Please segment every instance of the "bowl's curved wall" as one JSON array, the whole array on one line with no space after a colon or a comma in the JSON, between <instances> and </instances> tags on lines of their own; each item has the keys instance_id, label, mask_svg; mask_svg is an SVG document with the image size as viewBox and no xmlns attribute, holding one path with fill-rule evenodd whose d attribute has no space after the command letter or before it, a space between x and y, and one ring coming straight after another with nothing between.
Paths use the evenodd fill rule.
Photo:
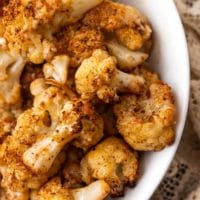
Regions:
<instances>
[{"instance_id":1,"label":"bowl's curved wall","mask_svg":"<svg viewBox=\"0 0 200 200\"><path fill-rule=\"evenodd\" d=\"M132 200L148 200L159 184L167 170L173 158L181 138L187 113L189 97L189 84L190 76L187 46L183 27L174 3L173 0L121 0L120 2L135 6L147 16L154 30L154 41L155 41L153 53L151 59L151 67L161 75L162 79L172 87L175 96L177 107L176 141L173 145L158 153L146 153L142 162L142 173L137 185L134 189L128 189L124 198L121 199Z\"/></svg>"}]
</instances>

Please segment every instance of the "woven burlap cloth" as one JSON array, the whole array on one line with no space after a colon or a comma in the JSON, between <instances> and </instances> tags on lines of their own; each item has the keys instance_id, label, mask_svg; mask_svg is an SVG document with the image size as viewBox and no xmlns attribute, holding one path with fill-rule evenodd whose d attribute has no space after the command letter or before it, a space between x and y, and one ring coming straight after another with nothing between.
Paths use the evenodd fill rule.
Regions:
<instances>
[{"instance_id":1,"label":"woven burlap cloth","mask_svg":"<svg viewBox=\"0 0 200 200\"><path fill-rule=\"evenodd\" d=\"M188 117L182 140L178 150L170 168L167 173L164 179L155 193L152 198L152 200L200 200L200 0L175 0L184 25L187 38L190 57L191 69L191 90L190 105L189 110ZM181 60L181 54L180 57Z\"/></svg>"}]
</instances>

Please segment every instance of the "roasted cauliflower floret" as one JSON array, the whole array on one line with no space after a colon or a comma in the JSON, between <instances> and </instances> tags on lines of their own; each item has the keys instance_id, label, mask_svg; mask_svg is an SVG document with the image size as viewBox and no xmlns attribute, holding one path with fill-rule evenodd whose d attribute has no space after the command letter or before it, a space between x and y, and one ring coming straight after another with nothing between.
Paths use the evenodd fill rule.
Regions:
<instances>
[{"instance_id":1,"label":"roasted cauliflower floret","mask_svg":"<svg viewBox=\"0 0 200 200\"><path fill-rule=\"evenodd\" d=\"M44 185L39 191L37 195L37 200L81 200L79 199L86 200L90 199L95 200L103 200L109 193L110 189L107 183L103 181L97 181L83 188L73 189L69 189L65 187L63 187L61 183L61 179L59 177L55 177Z\"/></svg>"},{"instance_id":2,"label":"roasted cauliflower floret","mask_svg":"<svg viewBox=\"0 0 200 200\"><path fill-rule=\"evenodd\" d=\"M111 195L116 196L121 196L123 193L125 184L131 185L135 182L137 178L138 166L138 161L137 154L131 151L129 147L120 139L113 137L109 137L99 144L84 157L81 162L81 166L82 178L84 182L88 184L97 179L104 180L110 185L111 189Z\"/></svg>"},{"instance_id":3,"label":"roasted cauliflower floret","mask_svg":"<svg viewBox=\"0 0 200 200\"><path fill-rule=\"evenodd\" d=\"M80 26L80 24L75 24L70 26L69 26L56 35L57 41L58 41L56 45L58 53L59 54L68 54L70 57L70 66L76 68L81 64L83 60L91 56L94 50L99 49L105 49L104 40L104 36L102 32L98 29L86 26Z\"/></svg>"},{"instance_id":4,"label":"roasted cauliflower floret","mask_svg":"<svg viewBox=\"0 0 200 200\"><path fill-rule=\"evenodd\" d=\"M50 61L56 53L56 41L53 35L57 31L59 31L62 26L65 25L64 16L69 14L69 11L73 8L71 7L76 1L64 1L66 2L58 1L29 1L19 1L11 0L7 7L6 7L2 19L0 23L3 28L2 35L8 42L9 49L11 49L16 52L20 54L27 60L37 64L43 63L46 60Z\"/></svg>"},{"instance_id":5,"label":"roasted cauliflower floret","mask_svg":"<svg viewBox=\"0 0 200 200\"><path fill-rule=\"evenodd\" d=\"M46 173L35 173L26 166L23 161L23 153L33 144L38 140L42 138L48 129L46 122L47 120L46 113L35 109L36 110L28 110L24 113L19 116L16 127L13 132L13 135L7 137L2 144L0 154L1 158L0 171L2 175L2 181L1 185L5 191L6 195L9 200L14 199L18 200L19 199L21 200L19 194L26 197L29 189L36 189L42 185L48 178L50 176L54 175L60 167L64 160L61 162L59 158L59 155L52 165L52 168ZM11 197L14 195L15 197Z\"/></svg>"},{"instance_id":6,"label":"roasted cauliflower floret","mask_svg":"<svg viewBox=\"0 0 200 200\"><path fill-rule=\"evenodd\" d=\"M124 46L120 44L117 41L113 40L109 40L111 41L107 41L106 44L108 48L111 55L115 56L117 60L119 68L125 71L130 71L134 69L136 67L144 63L148 57L148 54L145 53L141 51L132 51L127 48Z\"/></svg>"},{"instance_id":7,"label":"roasted cauliflower floret","mask_svg":"<svg viewBox=\"0 0 200 200\"><path fill-rule=\"evenodd\" d=\"M87 3L83 0L68 0L64 1L58 0L44 0L46 1L38 0L11 0L4 10L2 19L0 21L0 26L3 30L1 34L9 43L9 48L21 54L29 61L35 64L41 64L46 60L50 61L56 53L56 42L54 34L59 31L61 27L65 26L70 23L73 23L79 20L85 12L102 2L102 0L95 0L87 1Z\"/></svg>"},{"instance_id":8,"label":"roasted cauliflower floret","mask_svg":"<svg viewBox=\"0 0 200 200\"><path fill-rule=\"evenodd\" d=\"M142 77L124 73L116 68L116 59L108 54L106 51L100 50L96 50L90 58L84 60L81 65L78 69L75 75L76 88L78 93L81 94L82 99L91 99L96 96L103 101L108 102L118 99L117 91L122 92L129 92L136 93L140 92L144 84L144 80Z\"/></svg>"},{"instance_id":9,"label":"roasted cauliflower floret","mask_svg":"<svg viewBox=\"0 0 200 200\"><path fill-rule=\"evenodd\" d=\"M78 138L73 141L74 145L86 150L90 147L96 144L103 136L103 123L101 118L95 113L93 108L88 102L77 99L69 100L68 101L65 95L64 90L58 88L52 87L48 88L41 93L42 88L46 86L41 83L42 80L36 80L31 87L31 91L35 96L34 107L39 108L47 113L47 124L50 124L50 129L45 137L37 142L30 148L24 153L23 158L24 163L28 166L34 171L39 172L47 172L51 166L57 155L63 148L66 144L76 137Z\"/></svg>"},{"instance_id":10,"label":"roasted cauliflower floret","mask_svg":"<svg viewBox=\"0 0 200 200\"><path fill-rule=\"evenodd\" d=\"M69 189L62 186L61 181L59 177L57 177L52 179L48 182L38 191L37 196L37 200L74 200L74 199Z\"/></svg>"},{"instance_id":11,"label":"roasted cauliflower floret","mask_svg":"<svg viewBox=\"0 0 200 200\"><path fill-rule=\"evenodd\" d=\"M149 92L145 95L138 96L131 95L123 96L120 103L116 104L114 107L114 111L117 118L117 127L120 133L128 144L134 149L142 151L157 151L162 149L168 145L172 144L175 136L173 127L175 123L174 115L175 113L175 108L174 101L171 89L167 84L161 83L152 83L149 88Z\"/></svg>"},{"instance_id":12,"label":"roasted cauliflower floret","mask_svg":"<svg viewBox=\"0 0 200 200\"><path fill-rule=\"evenodd\" d=\"M132 50L137 50L141 48L144 44L151 36L152 31L146 19L139 11L132 7L118 3L107 0L102 3L94 8L86 14L83 20L83 23L90 26L95 27L99 27L103 30L114 34L120 42Z\"/></svg>"},{"instance_id":13,"label":"roasted cauliflower floret","mask_svg":"<svg viewBox=\"0 0 200 200\"><path fill-rule=\"evenodd\" d=\"M2 19L0 21L0 27L1 25L3 30L1 36L7 40L9 49L22 56L24 59L37 64L43 63L45 59L46 60L51 59L55 52L55 47L53 42L49 39L39 33L38 27L36 23L33 18L26 16L25 11L19 0L11 0L8 5L5 7Z\"/></svg>"},{"instance_id":14,"label":"roasted cauliflower floret","mask_svg":"<svg viewBox=\"0 0 200 200\"><path fill-rule=\"evenodd\" d=\"M84 187L71 190L71 192L74 198L74 200L79 200L81 199L86 200L90 199L95 200L104 200L109 195L110 191L110 187L106 182L102 180L98 180L98 181L93 182L88 185Z\"/></svg>"},{"instance_id":15,"label":"roasted cauliflower floret","mask_svg":"<svg viewBox=\"0 0 200 200\"><path fill-rule=\"evenodd\" d=\"M64 0L66 1L60 0L36 0L38 1L32 0L21 0L22 6L26 9L26 13L29 17L30 14L38 24L43 24L46 32L48 28L50 28L50 32L54 33L54 32L58 31L59 27L68 25L69 24L77 22L77 21L83 17L83 14L89 10L102 2L104 0L90 0L86 2L83 0Z\"/></svg>"},{"instance_id":16,"label":"roasted cauliflower floret","mask_svg":"<svg viewBox=\"0 0 200 200\"><path fill-rule=\"evenodd\" d=\"M52 63L48 63L44 64L43 68L43 72L46 79L52 79L57 82L57 83L62 85L66 84L68 75L68 70L70 59L67 55L58 55L60 56L55 56L51 62Z\"/></svg>"},{"instance_id":17,"label":"roasted cauliflower floret","mask_svg":"<svg viewBox=\"0 0 200 200\"><path fill-rule=\"evenodd\" d=\"M20 77L22 72L25 65L25 62L21 56L10 52L5 49L6 48L0 47L1 48L0 53L0 107L2 108L19 107L21 102L21 94ZM5 39L1 39L4 44L1 45L6 45Z\"/></svg>"},{"instance_id":18,"label":"roasted cauliflower floret","mask_svg":"<svg viewBox=\"0 0 200 200\"><path fill-rule=\"evenodd\" d=\"M17 167L13 164L12 166L10 165L7 169L7 166L1 166L0 169L3 178L1 182L1 190L2 194L0 195L1 199L10 200L28 200L30 199L29 188L32 188L37 189L47 181L48 177L50 177L56 173L60 168L64 161L63 153L59 154L54 163L48 174L40 176L39 176L35 174L30 174L30 171L22 166L18 160Z\"/></svg>"},{"instance_id":19,"label":"roasted cauliflower floret","mask_svg":"<svg viewBox=\"0 0 200 200\"><path fill-rule=\"evenodd\" d=\"M88 105L89 114L81 120L83 128L81 132L79 137L75 138L72 143L73 145L86 151L90 148L98 143L102 138L104 136L103 131L104 127L104 123L102 117L96 113L92 107L90 108Z\"/></svg>"},{"instance_id":20,"label":"roasted cauliflower floret","mask_svg":"<svg viewBox=\"0 0 200 200\"><path fill-rule=\"evenodd\" d=\"M158 74L153 71L149 69L148 70L148 65L146 64L139 66L132 71L132 73L137 74L135 75L139 75L143 77L144 77L146 86L149 88L150 85L154 83L161 83L162 81L160 79Z\"/></svg>"},{"instance_id":21,"label":"roasted cauliflower floret","mask_svg":"<svg viewBox=\"0 0 200 200\"><path fill-rule=\"evenodd\" d=\"M42 111L46 113L46 117L44 121L49 128L47 131L46 136L39 140L23 153L23 162L33 170L33 171L43 173L47 172L50 168L55 159L58 154L62 150L66 143L72 140L82 130L81 119L82 114L81 111L82 106L81 102L77 101L68 101L68 99L63 91L59 89L54 87L50 87L42 93L35 96L34 107L41 109Z\"/></svg>"},{"instance_id":22,"label":"roasted cauliflower floret","mask_svg":"<svg viewBox=\"0 0 200 200\"><path fill-rule=\"evenodd\" d=\"M102 2L102 0L95 0L87 1L87 3L83 0L66 0L68 1L55 0L51 1L47 0L44 1L40 0L35 1L31 0L11 0L5 10L3 14L2 20L0 20L0 24L3 28L2 35L9 43L9 48L21 54L28 60L36 64L42 63L46 60L51 60L56 53L56 41L53 35L60 30L60 28L70 23L73 23L79 20L85 12Z\"/></svg>"},{"instance_id":23,"label":"roasted cauliflower floret","mask_svg":"<svg viewBox=\"0 0 200 200\"><path fill-rule=\"evenodd\" d=\"M4 183L2 187L7 192L15 194L16 192L25 193L30 189L36 189L47 180L49 176L55 174L62 163L59 158L59 155L65 144L74 138L82 130L81 119L82 113L84 113L80 104L78 101L73 102L69 101L64 91L54 87L46 88L46 85L43 85L32 91L35 96L34 107L21 114L18 118L17 123L12 135L7 137L5 141L3 142L0 153L0 169L1 169ZM35 86L39 86L38 82ZM40 91L40 94L36 93Z\"/></svg>"},{"instance_id":24,"label":"roasted cauliflower floret","mask_svg":"<svg viewBox=\"0 0 200 200\"><path fill-rule=\"evenodd\" d=\"M85 59L91 56L94 50L99 49L105 49L104 42L104 37L100 30L93 28L85 26L86 27L82 27L80 30L76 31L74 35L70 38L69 42L68 51L71 58L71 63L70 63L72 67L76 67L80 65L84 59Z\"/></svg>"}]
</instances>

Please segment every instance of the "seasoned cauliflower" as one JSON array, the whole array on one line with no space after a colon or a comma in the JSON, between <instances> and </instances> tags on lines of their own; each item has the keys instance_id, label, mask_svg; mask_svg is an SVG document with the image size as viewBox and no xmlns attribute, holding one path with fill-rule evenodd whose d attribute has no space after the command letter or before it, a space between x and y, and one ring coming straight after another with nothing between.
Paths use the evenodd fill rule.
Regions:
<instances>
[{"instance_id":1,"label":"seasoned cauliflower","mask_svg":"<svg viewBox=\"0 0 200 200\"><path fill-rule=\"evenodd\" d=\"M76 88L78 93L81 94L82 99L91 99L96 96L103 101L108 102L118 99L117 92L129 92L136 93L140 92L144 84L144 80L141 76L136 76L122 72L116 68L116 59L108 54L107 52L99 49L99 50L94 51L93 55L89 58L84 60L81 65L78 69L75 75Z\"/></svg>"},{"instance_id":2,"label":"seasoned cauliflower","mask_svg":"<svg viewBox=\"0 0 200 200\"><path fill-rule=\"evenodd\" d=\"M81 64L83 60L91 56L94 50L99 49L105 49L104 40L104 36L102 32L98 29L86 26L80 26L79 24L75 24L65 28L65 29L56 35L56 37L58 41L56 45L58 53L59 54L68 54L71 58L70 62L70 66L76 68Z\"/></svg>"},{"instance_id":3,"label":"seasoned cauliflower","mask_svg":"<svg viewBox=\"0 0 200 200\"><path fill-rule=\"evenodd\" d=\"M68 50L69 54L72 59L71 61L71 65L72 67L76 67L80 65L84 59L85 59L91 56L94 50L99 49L105 49L104 42L104 37L100 30L93 28L85 26L86 27L83 27L79 30L75 32L75 34L71 37L69 41Z\"/></svg>"},{"instance_id":4,"label":"seasoned cauliflower","mask_svg":"<svg viewBox=\"0 0 200 200\"><path fill-rule=\"evenodd\" d=\"M110 191L110 187L106 182L102 180L98 180L98 181L93 182L86 186L82 188L79 188L71 190L72 195L74 198L74 200L86 200L90 199L95 200L104 200L109 195Z\"/></svg>"},{"instance_id":5,"label":"seasoned cauliflower","mask_svg":"<svg viewBox=\"0 0 200 200\"><path fill-rule=\"evenodd\" d=\"M25 12L26 9L22 6L19 0L10 0L9 4L5 7L3 15L0 21L0 26L3 30L1 36L7 40L9 49L22 56L26 60L30 61L36 64L44 63L44 60L52 58L56 50L53 42L43 36L39 32L37 24L32 17L28 17Z\"/></svg>"},{"instance_id":6,"label":"seasoned cauliflower","mask_svg":"<svg viewBox=\"0 0 200 200\"><path fill-rule=\"evenodd\" d=\"M48 178L49 177L53 176L60 168L64 161L63 159L64 159L63 153L62 153L60 154L59 154L51 168L48 174L40 176L35 174L30 174L30 172L28 169L24 168L23 167L19 160L16 166L13 164L14 165L9 165L9 167L5 166L1 166L0 169L1 174L3 178L1 182L1 191L0 198L4 200L28 200L30 199L29 188L33 188L36 189L38 188L46 182ZM18 158L20 157L16 158L14 159L20 159Z\"/></svg>"},{"instance_id":7,"label":"seasoned cauliflower","mask_svg":"<svg viewBox=\"0 0 200 200\"><path fill-rule=\"evenodd\" d=\"M146 19L139 11L132 7L118 3L110 1L111 0L107 0L102 3L89 11L85 16L83 20L83 23L90 26L95 27L99 27L103 30L114 34L120 42L126 46L130 49L134 51L139 49L144 45L145 41L149 40L151 36L152 31Z\"/></svg>"},{"instance_id":8,"label":"seasoned cauliflower","mask_svg":"<svg viewBox=\"0 0 200 200\"><path fill-rule=\"evenodd\" d=\"M64 90L54 87L50 87L46 89L41 94L41 92L45 87L45 83L44 86L41 79L32 83L31 88L32 93L35 94L34 107L42 110L47 113L47 117L48 121L46 122L50 127L45 137L37 142L30 148L24 153L23 158L24 163L28 166L34 171L38 172L44 172L48 171L51 166L57 155L62 149L66 144L76 137L77 138L73 142L74 145L86 150L97 143L103 136L103 122L101 118L95 113L93 108L88 102L77 99L69 100L67 98Z\"/></svg>"},{"instance_id":9,"label":"seasoned cauliflower","mask_svg":"<svg viewBox=\"0 0 200 200\"><path fill-rule=\"evenodd\" d=\"M0 172L2 176L1 186L4 192L5 199L12 200L12 199L19 200L29 200L29 189L36 189L40 187L48 178L56 173L59 169L64 160L58 157L62 156L58 154L58 156L48 173L44 174L37 174L32 171L27 167L23 164L22 156L25 150L36 140L42 136L39 134L42 128L46 126L38 122L38 118L42 116L37 115L37 113L30 119L29 112L31 111L26 111L28 112L23 114L24 116L21 115L17 122L17 126L14 130L13 135L7 137L4 141L1 147L0 154ZM31 123L36 126L31 128L30 124ZM24 122L19 122L22 118L24 118ZM26 130L27 132L22 131Z\"/></svg>"},{"instance_id":10,"label":"seasoned cauliflower","mask_svg":"<svg viewBox=\"0 0 200 200\"><path fill-rule=\"evenodd\" d=\"M88 186L82 188L74 189L69 189L65 187L63 187L61 183L61 179L59 177L55 177L48 182L41 188L37 194L37 200L86 200L90 199L95 200L103 200L109 193L110 189L107 183L103 181L97 181L93 183Z\"/></svg>"},{"instance_id":11,"label":"seasoned cauliflower","mask_svg":"<svg viewBox=\"0 0 200 200\"><path fill-rule=\"evenodd\" d=\"M145 53L140 51L132 51L127 48L124 46L120 44L116 41L114 40L110 40L109 42L108 40L106 44L108 48L111 55L115 56L117 60L119 68L126 71L130 71L134 69L136 67L144 63L147 58L148 58L148 54Z\"/></svg>"},{"instance_id":12,"label":"seasoned cauliflower","mask_svg":"<svg viewBox=\"0 0 200 200\"><path fill-rule=\"evenodd\" d=\"M24 59L19 55L16 54L12 52L7 51L6 46L6 41L2 38L0 38L0 66L0 108L8 108L15 107L13 108L19 107L21 102L20 77L22 73L25 63Z\"/></svg>"},{"instance_id":13,"label":"seasoned cauliflower","mask_svg":"<svg viewBox=\"0 0 200 200\"><path fill-rule=\"evenodd\" d=\"M69 102L65 92L57 88L53 87L46 88L41 86L34 90L33 94L37 94L34 101L34 107L28 110L27 110L18 117L16 126L11 136L8 136L5 141L4 141L0 150L0 168L3 178L3 187L7 194L7 190L14 195L17 192L24 194L30 189L36 189L47 180L50 174L54 175L62 164L59 158L60 153L64 145L75 137L81 130L81 121L80 121L83 111L80 103L75 101L73 106L71 101ZM42 92L39 94L36 92ZM48 150L49 154L46 154Z\"/></svg>"},{"instance_id":14,"label":"seasoned cauliflower","mask_svg":"<svg viewBox=\"0 0 200 200\"><path fill-rule=\"evenodd\" d=\"M68 188L64 188L61 183L61 179L59 177L55 177L48 182L38 191L37 196L37 200L74 200L74 199L69 189Z\"/></svg>"},{"instance_id":15,"label":"seasoned cauliflower","mask_svg":"<svg viewBox=\"0 0 200 200\"><path fill-rule=\"evenodd\" d=\"M154 84L158 83L162 83L162 82L159 77L158 74L150 70L149 70L147 65L142 65L144 66L139 66L133 70L133 73L137 75L139 75L143 77L144 77L145 81L145 84L148 89L150 85L154 83Z\"/></svg>"},{"instance_id":16,"label":"seasoned cauliflower","mask_svg":"<svg viewBox=\"0 0 200 200\"><path fill-rule=\"evenodd\" d=\"M42 63L46 60L51 60L56 53L56 41L54 37L54 34L59 31L61 27L65 26L66 24L73 23L80 19L85 12L102 2L102 0L91 0L87 3L83 0L68 0L64 1L58 0L44 0L46 1L39 0L35 1L31 0L10 0L9 4L5 7L1 20L0 18L1 36L5 38L8 42L9 49L21 54L24 58L33 63L38 64Z\"/></svg>"},{"instance_id":17,"label":"seasoned cauliflower","mask_svg":"<svg viewBox=\"0 0 200 200\"><path fill-rule=\"evenodd\" d=\"M121 101L114 106L114 112L117 118L117 127L120 133L128 144L134 149L142 151L157 151L162 149L173 142L175 137L174 132L173 126L175 123L174 115L175 113L175 108L174 101L171 89L168 85L161 82L161 81L159 82L150 84L149 88L149 92L140 96L131 95L123 96L121 97ZM149 73L149 78L156 81L155 77Z\"/></svg>"},{"instance_id":18,"label":"seasoned cauliflower","mask_svg":"<svg viewBox=\"0 0 200 200\"><path fill-rule=\"evenodd\" d=\"M52 63L48 63L44 64L43 68L43 72L46 79L52 79L61 85L66 84L67 79L68 75L68 70L70 59L67 55L58 55L60 56L55 56L51 62Z\"/></svg>"},{"instance_id":19,"label":"seasoned cauliflower","mask_svg":"<svg viewBox=\"0 0 200 200\"><path fill-rule=\"evenodd\" d=\"M81 168L82 178L84 182L88 184L97 179L104 180L110 185L111 189L111 196L119 196L123 195L125 185L131 185L135 182L137 178L138 168L138 161L137 154L131 151L129 147L120 139L113 137L111 137L106 139L99 144L84 157L81 162Z\"/></svg>"},{"instance_id":20,"label":"seasoned cauliflower","mask_svg":"<svg viewBox=\"0 0 200 200\"><path fill-rule=\"evenodd\" d=\"M83 128L79 136L80 137L75 138L72 142L73 145L86 151L90 148L95 145L101 140L104 135L103 133L104 127L104 123L102 117L95 112L94 109L94 108L88 106L88 108L89 114L81 120Z\"/></svg>"},{"instance_id":21,"label":"seasoned cauliflower","mask_svg":"<svg viewBox=\"0 0 200 200\"><path fill-rule=\"evenodd\" d=\"M83 155L83 152L76 148L72 146L69 146L66 153L66 160L63 169L62 174L64 178L64 187L72 188L76 188L82 186L82 182L83 183L81 178L80 163L81 159Z\"/></svg>"},{"instance_id":22,"label":"seasoned cauliflower","mask_svg":"<svg viewBox=\"0 0 200 200\"><path fill-rule=\"evenodd\" d=\"M48 30L48 28L51 30L49 30L51 34L56 32L60 29L59 28L76 22L83 17L83 14L89 10L102 2L104 0L90 0L86 2L85 0L33 0L21 0L21 2L25 10L26 16L29 17L33 17L37 24L41 25L42 23L43 30L40 31L44 32Z\"/></svg>"},{"instance_id":23,"label":"seasoned cauliflower","mask_svg":"<svg viewBox=\"0 0 200 200\"><path fill-rule=\"evenodd\" d=\"M47 127L50 127L46 131L45 137L42 138L35 143L23 153L23 162L31 169L36 172L44 173L49 170L58 154L62 150L66 143L72 140L82 130L81 125L81 117L82 113L80 112L81 108L81 102L76 101L72 102L67 100L67 98L64 93L57 88L50 87L41 94L36 96L34 102L34 106L40 109L46 114L44 122L45 122Z\"/></svg>"}]
</instances>

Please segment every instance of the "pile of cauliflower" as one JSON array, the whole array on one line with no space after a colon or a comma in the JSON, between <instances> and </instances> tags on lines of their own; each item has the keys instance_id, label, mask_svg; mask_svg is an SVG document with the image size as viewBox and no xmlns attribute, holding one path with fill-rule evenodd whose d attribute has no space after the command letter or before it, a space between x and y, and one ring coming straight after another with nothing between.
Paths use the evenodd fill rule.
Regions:
<instances>
[{"instance_id":1,"label":"pile of cauliflower","mask_svg":"<svg viewBox=\"0 0 200 200\"><path fill-rule=\"evenodd\" d=\"M103 200L109 196L116 197L124 195L125 186L134 186L139 177L139 158L138 151L159 151L173 143L175 136L174 130L175 118L175 108L173 95L170 87L165 83L161 81L156 73L150 71L147 64L152 45L152 30L146 18L135 8L108 0L1 0L0 5L0 183L0 200Z\"/></svg>"}]
</instances>

